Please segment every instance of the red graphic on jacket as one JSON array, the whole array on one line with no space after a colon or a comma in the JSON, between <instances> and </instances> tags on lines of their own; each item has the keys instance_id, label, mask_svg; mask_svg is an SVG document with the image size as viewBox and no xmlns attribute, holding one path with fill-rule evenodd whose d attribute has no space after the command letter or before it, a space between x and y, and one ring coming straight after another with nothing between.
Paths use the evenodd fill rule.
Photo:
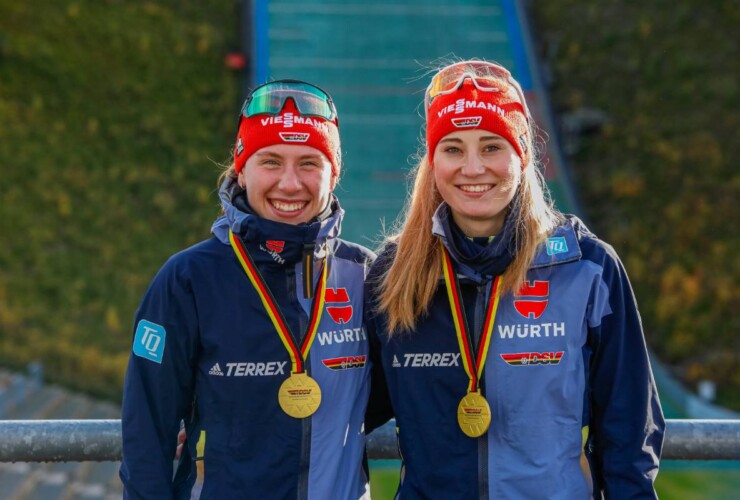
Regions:
<instances>
[{"instance_id":1,"label":"red graphic on jacket","mask_svg":"<svg viewBox=\"0 0 740 500\"><path fill-rule=\"evenodd\" d=\"M285 242L284 241L276 240L266 240L265 244L268 249L275 252L279 254L283 251Z\"/></svg>"},{"instance_id":2,"label":"red graphic on jacket","mask_svg":"<svg viewBox=\"0 0 740 500\"><path fill-rule=\"evenodd\" d=\"M549 290L549 281L536 281L530 282L524 281L514 297L514 305L517 312L526 318L531 319L537 319L541 317L545 310L548 304Z\"/></svg>"},{"instance_id":3,"label":"red graphic on jacket","mask_svg":"<svg viewBox=\"0 0 740 500\"><path fill-rule=\"evenodd\" d=\"M527 352L519 353L501 354L500 357L510 365L515 366L523 366L543 364L559 364L564 354L564 351L552 351L548 352Z\"/></svg>"},{"instance_id":4,"label":"red graphic on jacket","mask_svg":"<svg viewBox=\"0 0 740 500\"><path fill-rule=\"evenodd\" d=\"M326 310L336 324L347 324L351 321L353 314L353 306L349 304L350 301L346 288L326 288L325 295ZM349 305L328 305L333 304L347 304Z\"/></svg>"},{"instance_id":5,"label":"red graphic on jacket","mask_svg":"<svg viewBox=\"0 0 740 500\"><path fill-rule=\"evenodd\" d=\"M358 356L348 356L321 360L327 368L334 370L343 370L355 368L361 368L365 366L367 357L366 355L362 355Z\"/></svg>"}]
</instances>

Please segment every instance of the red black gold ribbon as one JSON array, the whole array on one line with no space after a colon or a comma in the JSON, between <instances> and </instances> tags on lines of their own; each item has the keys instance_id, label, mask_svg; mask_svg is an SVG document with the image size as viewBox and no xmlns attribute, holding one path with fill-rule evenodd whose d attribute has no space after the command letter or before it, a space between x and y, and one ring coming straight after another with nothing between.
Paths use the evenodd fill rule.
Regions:
<instances>
[{"instance_id":1,"label":"red black gold ribbon","mask_svg":"<svg viewBox=\"0 0 740 500\"><path fill-rule=\"evenodd\" d=\"M327 278L328 273L326 259L322 260L321 276L316 286L314 297L311 304L311 312L306 332L299 347L286 321L272 294L260 274L253 260L237 236L230 231L229 236L231 245L244 270L259 296L263 305L291 359L292 365L292 373L304 373L304 363L316 335L324 307Z\"/></svg>"},{"instance_id":2,"label":"red black gold ribbon","mask_svg":"<svg viewBox=\"0 0 740 500\"><path fill-rule=\"evenodd\" d=\"M477 357L474 357L467 322L465 318L462 297L458 280L449 254L443 244L443 267L446 286L460 351L465 370L469 377L468 392L474 392L479 390L479 383L487 357L500 296L500 276L496 277L493 283L482 332L480 336L477 352Z\"/></svg>"}]
</instances>

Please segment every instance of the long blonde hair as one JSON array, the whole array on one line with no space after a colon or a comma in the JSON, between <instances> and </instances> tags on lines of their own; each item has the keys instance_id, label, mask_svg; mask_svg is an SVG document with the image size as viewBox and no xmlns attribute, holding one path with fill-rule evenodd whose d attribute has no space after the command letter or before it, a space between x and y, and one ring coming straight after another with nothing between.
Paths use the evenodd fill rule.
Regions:
<instances>
[{"instance_id":1,"label":"long blonde hair","mask_svg":"<svg viewBox=\"0 0 740 500\"><path fill-rule=\"evenodd\" d=\"M428 159L428 154L424 154L413 172L414 180L413 189L404 211L400 231L386 238L386 242L397 243L395 259L380 280L380 292L377 307L388 316L389 334L405 330L413 330L418 318L426 313L430 302L437 289L442 270L442 250L438 238L432 234L432 218L435 211L443 200L437 188L433 172ZM517 217L513 222L515 226L515 257L501 277L501 293L515 291L524 280L538 247L562 219L562 215L554 208L542 176L534 159L525 168L512 203L518 203ZM535 158L534 140L534 127L530 126L529 146Z\"/></svg>"}]
</instances>

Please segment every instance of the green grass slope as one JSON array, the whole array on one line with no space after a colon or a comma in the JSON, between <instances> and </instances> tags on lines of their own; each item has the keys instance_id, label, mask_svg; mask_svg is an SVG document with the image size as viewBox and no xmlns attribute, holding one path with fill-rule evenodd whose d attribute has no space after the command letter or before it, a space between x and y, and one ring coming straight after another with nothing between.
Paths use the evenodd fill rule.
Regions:
<instances>
[{"instance_id":1,"label":"green grass slope","mask_svg":"<svg viewBox=\"0 0 740 500\"><path fill-rule=\"evenodd\" d=\"M218 172L214 162L226 159L235 122L236 80L221 61L237 30L231 6L217 1L131 1L23 2L0 0L0 10L0 286L0 364L17 368L34 359L42 359L50 379L94 394L118 398L131 340L132 315L151 277L170 254L208 236L209 223L217 213L215 183Z\"/></svg>"}]
</instances>

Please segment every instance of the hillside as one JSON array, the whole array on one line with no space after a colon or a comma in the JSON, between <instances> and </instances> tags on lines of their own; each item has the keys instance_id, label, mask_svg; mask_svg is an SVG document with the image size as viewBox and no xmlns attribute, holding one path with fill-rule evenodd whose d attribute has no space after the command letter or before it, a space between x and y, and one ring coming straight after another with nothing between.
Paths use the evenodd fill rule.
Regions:
<instances>
[{"instance_id":1,"label":"hillside","mask_svg":"<svg viewBox=\"0 0 740 500\"><path fill-rule=\"evenodd\" d=\"M738 38L731 36L740 24L740 10L732 0L707 3L696 0L615 1L594 3L572 0L556 2L536 2L535 20L552 75L554 105L560 113L582 113L584 109L600 110L608 117L602 128L582 137L579 150L571 159L574 179L593 230L614 245L626 265L638 299L648 342L662 361L674 367L674 373L691 387L704 378L718 383L718 403L740 410L740 270L740 222L736 214L740 190L737 161L740 146L738 104Z\"/></svg>"},{"instance_id":2,"label":"hillside","mask_svg":"<svg viewBox=\"0 0 740 500\"><path fill-rule=\"evenodd\" d=\"M33 3L0 0L0 277L0 365L18 369L35 358L43 360L47 376L56 383L117 400L130 347L132 315L150 279L169 255L208 236L210 224L218 209L215 186L219 163L227 158L236 121L237 81L222 61L234 44L237 28L233 2L87 0ZM615 246L624 261L635 288L651 348L691 386L705 377L719 383L719 403L740 410L740 321L736 312L740 303L740 234L735 208L740 182L733 163L738 154L737 38L730 37L740 23L740 12L734 0L720 0L707 7L698 0L656 0L649 2L563 0L558 2L533 2L537 33L548 58L556 110L566 114L596 108L608 118L603 128L583 137L571 162L574 178L592 229Z\"/></svg>"},{"instance_id":3,"label":"hillside","mask_svg":"<svg viewBox=\"0 0 740 500\"><path fill-rule=\"evenodd\" d=\"M211 221L217 212L215 182L219 170L214 163L226 160L236 117L236 80L222 62L236 32L233 12L218 1L165 2L96 0L33 3L1 0L0 11L0 233L0 364L18 369L32 359L42 359L50 380L103 396L118 399L130 344L132 316L152 275L170 254L207 236Z\"/></svg>"}]
</instances>

